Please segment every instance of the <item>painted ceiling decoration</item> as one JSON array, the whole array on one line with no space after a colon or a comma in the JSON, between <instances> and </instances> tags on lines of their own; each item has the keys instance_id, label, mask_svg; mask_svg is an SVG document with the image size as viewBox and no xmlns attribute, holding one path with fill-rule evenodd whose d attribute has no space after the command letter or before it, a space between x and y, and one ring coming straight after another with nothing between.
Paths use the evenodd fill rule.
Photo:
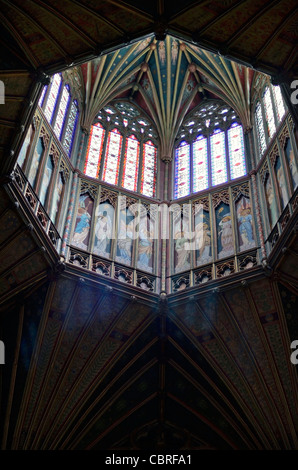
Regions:
<instances>
[{"instance_id":1,"label":"painted ceiling decoration","mask_svg":"<svg viewBox=\"0 0 298 470\"><path fill-rule=\"evenodd\" d=\"M102 56L81 66L76 71L81 74L84 85L84 114L81 122L84 129L88 132L99 111L112 100L120 97L131 99L147 112L154 122L159 134L161 145L161 159L171 160L173 147L178 130L186 114L193 108L209 98L219 98L226 102L235 110L245 129L251 129L250 107L251 103L251 84L258 72L215 55L167 35L164 41L157 41L154 37L150 36L134 45L125 47L107 55Z\"/></svg>"},{"instance_id":2,"label":"painted ceiling decoration","mask_svg":"<svg viewBox=\"0 0 298 470\"><path fill-rule=\"evenodd\" d=\"M0 171L8 174L12 169L23 140L25 131L32 119L34 111L33 105L36 101L42 85L47 82L48 76L58 71L66 70L70 66L77 66L108 52L114 52L129 45L136 49L140 40L146 41L152 33L158 41L165 41L168 34L172 35L179 48L174 47L173 57L181 57L182 63L190 65L184 76L194 80L195 86L200 86L201 74L205 72L204 92L219 88L217 80L223 65L220 58L215 59L203 52L204 65L199 63L197 52L189 46L182 54L181 41L214 53L273 76L280 82L289 83L298 76L297 62L297 28L298 12L295 0L261 1L248 0L244 1L230 0L223 2L218 0L201 2L160 0L139 3L133 0L119 1L106 0L99 2L84 0L69 0L65 2L42 0L23 1L19 0L0 0L0 16L2 24L0 35L1 51L1 65L0 80L4 82L7 107L0 107ZM235 77L243 73L238 66L229 64L224 70L225 84L222 90L216 90L226 97L234 87L237 97L234 105L241 113L241 119L245 122L247 104L250 98L247 88ZM175 113L164 108L165 103L163 99L155 104L155 116L161 131L167 140L164 150L165 157L171 145L169 135ZM159 43L155 52L146 48L140 57L145 64L157 55ZM140 64L132 64L139 79L149 79L150 70L137 73ZM159 77L154 77L154 84L161 98L158 82ZM111 96L110 89L105 89L105 97ZM175 107L179 99L178 93L175 97ZM192 66L193 61L196 65L196 72ZM178 79L178 75L174 75L173 80ZM245 77L249 82L252 77ZM88 101L90 89L87 93Z\"/></svg>"}]
</instances>

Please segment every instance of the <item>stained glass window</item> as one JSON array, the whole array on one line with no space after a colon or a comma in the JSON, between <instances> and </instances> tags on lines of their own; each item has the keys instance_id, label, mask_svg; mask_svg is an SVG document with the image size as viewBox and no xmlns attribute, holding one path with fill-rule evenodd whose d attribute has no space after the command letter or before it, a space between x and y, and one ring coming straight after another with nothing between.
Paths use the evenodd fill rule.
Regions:
<instances>
[{"instance_id":1,"label":"stained glass window","mask_svg":"<svg viewBox=\"0 0 298 470\"><path fill-rule=\"evenodd\" d=\"M59 105L56 118L54 127L54 131L56 135L60 140L64 121L67 110L70 100L70 95L69 86L65 85L63 88L62 94Z\"/></svg>"},{"instance_id":2,"label":"stained glass window","mask_svg":"<svg viewBox=\"0 0 298 470\"><path fill-rule=\"evenodd\" d=\"M46 105L45 110L45 115L48 121L51 122L52 120L56 102L58 97L62 81L62 78L60 74L55 74L53 77L52 82L50 87L50 91L48 96Z\"/></svg>"},{"instance_id":3,"label":"stained glass window","mask_svg":"<svg viewBox=\"0 0 298 470\"><path fill-rule=\"evenodd\" d=\"M207 138L201 135L196 138L193 144L193 191L196 192L208 188L208 169L207 146Z\"/></svg>"},{"instance_id":4,"label":"stained glass window","mask_svg":"<svg viewBox=\"0 0 298 470\"><path fill-rule=\"evenodd\" d=\"M146 196L153 197L155 196L156 174L157 149L151 141L147 141L143 147L143 165L142 170L141 189L141 193Z\"/></svg>"},{"instance_id":5,"label":"stained glass window","mask_svg":"<svg viewBox=\"0 0 298 470\"><path fill-rule=\"evenodd\" d=\"M272 137L276 130L275 122L274 117L274 113L271 99L270 88L268 87L267 86L263 96L265 109L266 118L268 129L268 134L270 138Z\"/></svg>"},{"instance_id":6,"label":"stained glass window","mask_svg":"<svg viewBox=\"0 0 298 470\"><path fill-rule=\"evenodd\" d=\"M213 132L210 138L211 152L211 163L212 181L212 185L217 185L223 183L227 181L227 167L226 162L225 139L225 132L218 129Z\"/></svg>"},{"instance_id":7,"label":"stained glass window","mask_svg":"<svg viewBox=\"0 0 298 470\"><path fill-rule=\"evenodd\" d=\"M266 143L264 127L264 126L261 105L261 104L262 103L258 102L255 112L256 127L258 136L259 146L259 150L261 155L263 154L266 148Z\"/></svg>"},{"instance_id":8,"label":"stained glass window","mask_svg":"<svg viewBox=\"0 0 298 470\"><path fill-rule=\"evenodd\" d=\"M184 140L176 150L175 167L175 198L179 198L185 196L187 196L190 192L190 145L186 142Z\"/></svg>"},{"instance_id":9,"label":"stained glass window","mask_svg":"<svg viewBox=\"0 0 298 470\"><path fill-rule=\"evenodd\" d=\"M228 131L228 136L229 156L230 164L231 180L245 175L246 171L245 156L244 147L243 130L241 125L234 123Z\"/></svg>"},{"instance_id":10,"label":"stained glass window","mask_svg":"<svg viewBox=\"0 0 298 470\"><path fill-rule=\"evenodd\" d=\"M272 86L275 104L275 106L277 113L279 122L281 120L285 113L285 109L284 105L281 91L279 86Z\"/></svg>"},{"instance_id":11,"label":"stained glass window","mask_svg":"<svg viewBox=\"0 0 298 470\"><path fill-rule=\"evenodd\" d=\"M104 181L110 184L117 185L118 181L119 171L120 158L121 154L122 142L123 138L119 131L115 128L113 131L109 132L105 162L104 167L103 180Z\"/></svg>"},{"instance_id":12,"label":"stained glass window","mask_svg":"<svg viewBox=\"0 0 298 470\"><path fill-rule=\"evenodd\" d=\"M43 88L38 104L41 108L43 106L44 102L44 100L48 86L46 84Z\"/></svg>"},{"instance_id":13,"label":"stained glass window","mask_svg":"<svg viewBox=\"0 0 298 470\"><path fill-rule=\"evenodd\" d=\"M72 148L78 119L79 114L77 101L75 100L71 103L71 107L66 127L64 138L63 145L69 156L71 155Z\"/></svg>"},{"instance_id":14,"label":"stained glass window","mask_svg":"<svg viewBox=\"0 0 298 470\"><path fill-rule=\"evenodd\" d=\"M140 143L134 135L130 135L126 140L126 147L125 152L123 172L122 187L129 190L133 191L137 191L138 175L138 167L140 148Z\"/></svg>"},{"instance_id":15,"label":"stained glass window","mask_svg":"<svg viewBox=\"0 0 298 470\"><path fill-rule=\"evenodd\" d=\"M105 131L101 124L97 123L91 127L87 151L87 155L85 165L84 172L87 176L94 177L94 178L98 177L101 157L104 140Z\"/></svg>"}]
</instances>

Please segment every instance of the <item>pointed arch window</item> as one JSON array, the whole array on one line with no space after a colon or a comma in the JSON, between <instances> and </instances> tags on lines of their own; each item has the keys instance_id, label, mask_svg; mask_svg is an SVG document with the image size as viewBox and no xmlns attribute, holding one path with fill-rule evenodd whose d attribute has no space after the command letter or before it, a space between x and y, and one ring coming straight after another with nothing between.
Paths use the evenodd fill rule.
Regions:
<instances>
[{"instance_id":1,"label":"pointed arch window","mask_svg":"<svg viewBox=\"0 0 298 470\"><path fill-rule=\"evenodd\" d=\"M276 85L278 86L272 86L273 94L274 98L275 106L277 113L278 120L281 121L283 117L285 114L285 107L284 105L281 91L280 86Z\"/></svg>"},{"instance_id":2,"label":"pointed arch window","mask_svg":"<svg viewBox=\"0 0 298 470\"><path fill-rule=\"evenodd\" d=\"M272 138L276 130L274 114L272 102L271 98L271 94L269 86L267 86L264 92L263 98L265 110L269 138Z\"/></svg>"},{"instance_id":3,"label":"pointed arch window","mask_svg":"<svg viewBox=\"0 0 298 470\"><path fill-rule=\"evenodd\" d=\"M231 180L242 176L246 174L246 166L245 159L244 144L243 131L242 126L236 123L233 123L228 131L228 136L229 156L230 164Z\"/></svg>"},{"instance_id":4,"label":"pointed arch window","mask_svg":"<svg viewBox=\"0 0 298 470\"><path fill-rule=\"evenodd\" d=\"M63 88L62 94L59 105L56 118L54 127L54 131L57 137L60 139L62 134L63 126L66 115L67 109L69 105L71 99L69 85L66 84Z\"/></svg>"},{"instance_id":5,"label":"pointed arch window","mask_svg":"<svg viewBox=\"0 0 298 470\"><path fill-rule=\"evenodd\" d=\"M48 122L52 127L56 136L61 143L68 156L71 157L77 128L77 124L79 116L79 107L77 99L73 99L72 92L69 84L64 82L64 79L61 73L57 73L52 78L51 84L44 86L38 104L43 110L45 116Z\"/></svg>"},{"instance_id":6,"label":"pointed arch window","mask_svg":"<svg viewBox=\"0 0 298 470\"><path fill-rule=\"evenodd\" d=\"M208 187L208 166L207 143L207 138L200 134L193 143L193 192L198 192L196 191L207 189Z\"/></svg>"},{"instance_id":7,"label":"pointed arch window","mask_svg":"<svg viewBox=\"0 0 298 470\"><path fill-rule=\"evenodd\" d=\"M72 151L74 139L75 134L79 115L79 112L77 100L73 100L72 104L71 105L69 116L67 121L64 121L65 132L63 142L63 146L67 152L68 156L70 156Z\"/></svg>"},{"instance_id":8,"label":"pointed arch window","mask_svg":"<svg viewBox=\"0 0 298 470\"><path fill-rule=\"evenodd\" d=\"M175 198L183 197L190 193L190 145L185 141L181 141L180 146L176 149L175 168Z\"/></svg>"},{"instance_id":9,"label":"pointed arch window","mask_svg":"<svg viewBox=\"0 0 298 470\"><path fill-rule=\"evenodd\" d=\"M103 145L104 141L105 131L100 123L95 123L91 128L88 145L87 152L87 156L85 161L85 165L84 172L87 176L94 177L94 178L98 177L101 159Z\"/></svg>"},{"instance_id":10,"label":"pointed arch window","mask_svg":"<svg viewBox=\"0 0 298 470\"><path fill-rule=\"evenodd\" d=\"M221 129L216 129L210 138L211 152L211 160L212 182L212 186L216 185L221 184L227 181L227 169L226 160L225 137L225 132L220 130Z\"/></svg>"},{"instance_id":11,"label":"pointed arch window","mask_svg":"<svg viewBox=\"0 0 298 470\"><path fill-rule=\"evenodd\" d=\"M45 107L44 114L45 112L45 116L51 124L52 120L57 100L60 90L60 88L62 84L62 78L61 74L58 73L53 76L52 83L51 82L49 93Z\"/></svg>"},{"instance_id":12,"label":"pointed arch window","mask_svg":"<svg viewBox=\"0 0 298 470\"><path fill-rule=\"evenodd\" d=\"M117 128L115 128L109 132L107 145L107 149L105 159L103 178L103 182L104 181L110 184L117 185L118 183L119 169L121 153L123 137Z\"/></svg>"},{"instance_id":13,"label":"pointed arch window","mask_svg":"<svg viewBox=\"0 0 298 470\"><path fill-rule=\"evenodd\" d=\"M277 131L277 127L284 116L286 112L286 108L283 99L280 87L267 84L262 95L262 98L256 102L255 113L254 112L255 120L255 126L257 137L259 152L259 157L262 157L266 149Z\"/></svg>"},{"instance_id":14,"label":"pointed arch window","mask_svg":"<svg viewBox=\"0 0 298 470\"><path fill-rule=\"evenodd\" d=\"M185 119L180 128L178 136L178 145L175 152L175 176L174 197L179 198L208 189L210 187L222 184L246 175L246 163L243 128L234 110L225 103L219 100L210 100L192 111Z\"/></svg>"},{"instance_id":15,"label":"pointed arch window","mask_svg":"<svg viewBox=\"0 0 298 470\"><path fill-rule=\"evenodd\" d=\"M91 129L85 163L84 173L88 176L99 178L105 183L112 184L133 192L137 192L149 197L155 197L156 193L157 167L157 155L158 151L157 140L157 132L147 117L143 116L143 112L130 102L124 100L111 103L99 111L96 122ZM93 136L94 131L98 136L96 140Z\"/></svg>"},{"instance_id":16,"label":"pointed arch window","mask_svg":"<svg viewBox=\"0 0 298 470\"><path fill-rule=\"evenodd\" d=\"M129 190L133 191L137 191L138 175L138 168L140 149L140 144L138 140L134 135L130 135L126 140L126 146L124 158L124 165L123 172L122 187Z\"/></svg>"},{"instance_id":17,"label":"pointed arch window","mask_svg":"<svg viewBox=\"0 0 298 470\"><path fill-rule=\"evenodd\" d=\"M146 196L154 197L155 193L156 179L157 152L157 149L153 142L149 140L144 144L143 149L143 163L142 168L141 189L141 193Z\"/></svg>"}]
</instances>

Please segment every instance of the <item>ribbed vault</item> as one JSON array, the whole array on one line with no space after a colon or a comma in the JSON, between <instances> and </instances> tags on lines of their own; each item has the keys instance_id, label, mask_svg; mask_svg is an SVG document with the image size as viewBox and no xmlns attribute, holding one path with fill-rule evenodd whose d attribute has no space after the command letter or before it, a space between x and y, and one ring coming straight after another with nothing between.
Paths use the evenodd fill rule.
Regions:
<instances>
[{"instance_id":1,"label":"ribbed vault","mask_svg":"<svg viewBox=\"0 0 298 470\"><path fill-rule=\"evenodd\" d=\"M255 77L262 75L248 68L235 63L167 35L164 41L158 41L153 37L149 37L131 46L126 47L82 65L73 72L82 75L82 81L84 85L84 112L81 123L83 128L89 130L99 110L117 97L128 98L134 101L145 110L155 123L161 143L161 158L171 158L174 142L180 125L187 112L208 98L220 98L234 108L242 122L245 129L251 128L251 103L252 83L256 81Z\"/></svg>"}]
</instances>

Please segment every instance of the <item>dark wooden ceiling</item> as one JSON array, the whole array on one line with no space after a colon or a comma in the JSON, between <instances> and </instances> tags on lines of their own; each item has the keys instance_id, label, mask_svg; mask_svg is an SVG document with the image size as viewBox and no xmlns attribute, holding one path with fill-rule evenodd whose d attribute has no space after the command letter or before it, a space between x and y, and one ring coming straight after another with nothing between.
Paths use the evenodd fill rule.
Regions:
<instances>
[{"instance_id":1,"label":"dark wooden ceiling","mask_svg":"<svg viewBox=\"0 0 298 470\"><path fill-rule=\"evenodd\" d=\"M298 404L297 368L290 361L290 343L298 338L297 307L297 269L298 241L294 221L278 240L269 262L273 268L265 271L260 267L227 277L216 291L217 280L164 298L155 294L85 271L78 267L66 264L63 271L41 224L34 217L27 202L18 197L15 183L11 179L0 191L0 260L0 296L1 340L5 343L6 363L1 368L0 432L3 449L38 450L126 450L215 449L220 450L297 449Z\"/></svg>"}]
</instances>

